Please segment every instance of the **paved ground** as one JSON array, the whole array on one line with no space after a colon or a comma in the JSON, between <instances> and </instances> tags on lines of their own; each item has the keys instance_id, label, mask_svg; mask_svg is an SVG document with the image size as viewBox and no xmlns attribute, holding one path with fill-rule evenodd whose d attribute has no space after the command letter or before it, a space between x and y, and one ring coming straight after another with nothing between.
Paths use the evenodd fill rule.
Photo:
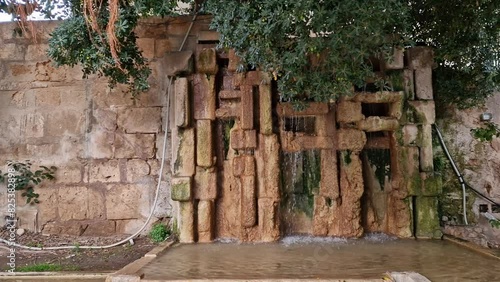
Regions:
<instances>
[{"instance_id":1,"label":"paved ground","mask_svg":"<svg viewBox=\"0 0 500 282\"><path fill-rule=\"evenodd\" d=\"M115 272L81 272L65 273L61 272L57 273L19 273L15 276L0 276L0 280L5 281L30 282L33 281L82 281L89 282L108 281L115 282L136 281L140 280L145 282L154 280L147 280L147 274L145 278L141 279L145 270L154 262L159 258L169 255L164 253L174 242L165 242L152 249L139 259L119 270ZM252 279L253 282L257 281L264 282L270 281L289 282L305 281L326 282L326 281L333 282L341 281L350 282L374 282L391 281L398 282L402 281L411 282L425 282L430 280L414 272L393 272L385 275L384 279L380 278L374 279L314 279ZM448 239L465 247L471 248L495 259L500 259L500 256L496 255L499 250L488 250L466 243L448 238ZM189 279L189 281L246 281L250 280L244 279L212 279L206 280L194 279L196 280ZM155 282L162 281L173 281L171 280L163 280L156 277Z\"/></svg>"}]
</instances>

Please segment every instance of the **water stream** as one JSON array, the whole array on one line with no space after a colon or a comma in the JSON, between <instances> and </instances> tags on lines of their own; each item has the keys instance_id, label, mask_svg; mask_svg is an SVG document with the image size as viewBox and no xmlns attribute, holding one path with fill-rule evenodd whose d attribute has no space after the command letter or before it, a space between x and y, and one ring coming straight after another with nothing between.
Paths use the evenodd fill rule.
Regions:
<instances>
[{"instance_id":1,"label":"water stream","mask_svg":"<svg viewBox=\"0 0 500 282\"><path fill-rule=\"evenodd\" d=\"M144 269L144 280L168 279L271 279L366 279L381 278L383 273L390 271L413 271L421 273L433 281L500 281L498 270L500 261L458 246L450 242L437 240L430 241L426 240L398 239L381 234L373 234L360 239L325 238L297 236L286 237L279 243L259 244L218 243L210 244L176 245Z\"/></svg>"}]
</instances>

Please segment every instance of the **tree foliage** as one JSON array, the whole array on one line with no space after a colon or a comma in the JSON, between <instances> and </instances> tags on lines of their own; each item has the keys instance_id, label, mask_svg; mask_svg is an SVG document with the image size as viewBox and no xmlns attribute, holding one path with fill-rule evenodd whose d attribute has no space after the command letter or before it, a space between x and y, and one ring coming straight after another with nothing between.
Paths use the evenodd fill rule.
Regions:
<instances>
[{"instance_id":1,"label":"tree foliage","mask_svg":"<svg viewBox=\"0 0 500 282\"><path fill-rule=\"evenodd\" d=\"M70 4L72 16L55 29L49 41L49 47L48 56L58 65L67 65L72 66L78 64L82 66L85 77L95 73L106 76L109 80L110 86L114 87L117 83L128 85L131 92L134 96L141 92L146 91L149 87L147 80L151 72L147 65L147 61L142 55L136 44L136 37L134 30L138 23L139 18L145 16L163 16L172 13L177 5L176 1L146 0L139 1L97 0L86 0L80 1L74 0Z\"/></svg>"},{"instance_id":2,"label":"tree foliage","mask_svg":"<svg viewBox=\"0 0 500 282\"><path fill-rule=\"evenodd\" d=\"M279 88L284 98L295 100L304 96L317 100L325 100L347 92L351 84L362 86L364 78L369 77L372 69L367 60L369 56L381 53L387 55L391 46L403 44L407 47L413 45L424 45L434 47L435 53L434 87L436 99L445 104L455 104L462 108L478 105L491 94L500 81L499 69L500 35L500 0L481 0L447 1L439 0L395 1L281 1L277 0L255 1L227 1L207 0L207 11L214 14L213 26L222 34L222 45L236 49L248 63L280 74ZM321 63L313 67L305 54L317 56ZM310 32L322 36L310 37Z\"/></svg>"},{"instance_id":3,"label":"tree foliage","mask_svg":"<svg viewBox=\"0 0 500 282\"><path fill-rule=\"evenodd\" d=\"M412 30L411 35L417 45L434 46L435 60L437 65L434 72L434 87L437 99L441 102L448 104L456 104L460 109L478 105L487 97L491 95L500 82L500 0L470 0L454 1L432 0L417 0L411 1L410 18L412 22Z\"/></svg>"},{"instance_id":4,"label":"tree foliage","mask_svg":"<svg viewBox=\"0 0 500 282\"><path fill-rule=\"evenodd\" d=\"M433 0L350 0L346 1L304 0L300 1L284 0L206 0L202 12L213 14L212 26L221 33L221 46L234 48L244 60L244 66L269 71L277 79L281 98L287 101L325 101L349 93L353 84L363 88L365 78L373 76L373 68L370 64L370 56L387 57L394 46L428 45L434 47L436 56L435 81L435 95L440 102L457 104L461 107L476 105L490 95L500 81L498 57L500 37L500 0L471 0L455 1ZM50 40L49 55L57 65L81 65L85 75L97 73L108 77L111 84L124 83L129 85L133 94L148 89L147 78L150 73L147 63L136 45L134 30L140 17L158 15L162 16L175 14L176 0L146 0L130 1L124 0L39 0L37 9L52 17L70 16L67 20L55 30ZM13 12L5 8L17 0L0 0L0 10ZM67 8L57 14L53 13L55 6ZM181 2L192 3L196 1L186 0Z\"/></svg>"},{"instance_id":5,"label":"tree foliage","mask_svg":"<svg viewBox=\"0 0 500 282\"><path fill-rule=\"evenodd\" d=\"M109 12L106 5L100 6L97 14L96 23L97 30L88 27L84 13L80 10L74 9L72 16L63 22L55 29L49 41L48 55L56 65L67 65L72 66L79 64L82 68L85 77L91 74L96 73L108 77L110 85L114 86L118 83L127 84L134 95L148 89L147 79L152 71L146 66L146 61L139 50L136 43L136 37L133 30L137 24L138 16L131 7L122 5L119 11L119 20L115 24L115 36L120 44L119 54L117 59L113 57L107 34L98 30L106 30L108 26Z\"/></svg>"},{"instance_id":6,"label":"tree foliage","mask_svg":"<svg viewBox=\"0 0 500 282\"><path fill-rule=\"evenodd\" d=\"M29 14L36 11L52 19L66 19L53 32L49 41L48 55L56 66L66 65L70 66L81 65L84 77L93 74L107 77L111 87L121 84L128 85L130 92L133 96L149 89L148 78L151 73L146 60L137 46L134 30L140 17L172 15L176 13L177 1L173 0L147 0L131 1L109 0L28 0L30 2L20 2L16 0L0 0L0 11L13 14L14 18L21 22L26 19L26 13L19 14L28 3L31 8Z\"/></svg>"},{"instance_id":7,"label":"tree foliage","mask_svg":"<svg viewBox=\"0 0 500 282\"><path fill-rule=\"evenodd\" d=\"M214 15L212 26L222 34L222 43L224 47L235 48L240 56L249 64L274 73L279 79L278 87L284 100L303 100L326 101L339 95L350 93L353 84L362 87L366 78L373 75L369 57L379 53L389 55L393 46L405 44L405 26L401 23L406 21L407 8L403 1L395 0L380 1L376 0L360 1L323 1L311 0L293 1L271 0L249 1L224 1L223 5L218 0L209 0L206 4L206 11Z\"/></svg>"}]
</instances>

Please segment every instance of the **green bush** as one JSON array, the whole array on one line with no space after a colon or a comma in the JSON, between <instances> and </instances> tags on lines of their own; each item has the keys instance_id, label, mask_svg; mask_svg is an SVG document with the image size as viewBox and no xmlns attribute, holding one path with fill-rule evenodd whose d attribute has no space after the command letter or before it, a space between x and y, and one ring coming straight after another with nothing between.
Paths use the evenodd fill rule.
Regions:
<instances>
[{"instance_id":1,"label":"green bush","mask_svg":"<svg viewBox=\"0 0 500 282\"><path fill-rule=\"evenodd\" d=\"M500 229L500 220L490 219L489 222L493 228L495 228Z\"/></svg>"},{"instance_id":2,"label":"green bush","mask_svg":"<svg viewBox=\"0 0 500 282\"><path fill-rule=\"evenodd\" d=\"M471 132L475 138L480 140L481 142L488 141L492 141L493 137L500 137L500 128L495 124L491 122L487 122L486 125L480 128L471 129Z\"/></svg>"},{"instance_id":3,"label":"green bush","mask_svg":"<svg viewBox=\"0 0 500 282\"><path fill-rule=\"evenodd\" d=\"M54 166L48 167L44 166L40 166L38 170L33 171L31 167L32 163L28 160L24 162L18 162L8 161L8 170L5 174L0 171L0 183L8 182L8 186L12 185L16 191L22 191L21 195L27 199L27 204L38 204L39 202L38 198L39 194L35 192L34 188L46 180L54 180L57 168Z\"/></svg>"},{"instance_id":4,"label":"green bush","mask_svg":"<svg viewBox=\"0 0 500 282\"><path fill-rule=\"evenodd\" d=\"M153 227L149 233L149 236L151 240L157 243L164 241L171 235L171 230L164 225L165 224L158 223L154 225L153 226Z\"/></svg>"},{"instance_id":5,"label":"green bush","mask_svg":"<svg viewBox=\"0 0 500 282\"><path fill-rule=\"evenodd\" d=\"M62 271L63 267L60 265L51 264L47 263L40 263L42 264L38 264L23 266L16 268L16 271L21 272L39 272L58 271Z\"/></svg>"}]
</instances>

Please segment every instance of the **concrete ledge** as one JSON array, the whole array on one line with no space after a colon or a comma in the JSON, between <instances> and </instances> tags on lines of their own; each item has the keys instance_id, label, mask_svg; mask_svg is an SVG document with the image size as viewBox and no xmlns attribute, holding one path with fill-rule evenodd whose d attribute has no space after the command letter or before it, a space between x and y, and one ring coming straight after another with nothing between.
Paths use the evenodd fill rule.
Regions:
<instances>
[{"instance_id":1,"label":"concrete ledge","mask_svg":"<svg viewBox=\"0 0 500 282\"><path fill-rule=\"evenodd\" d=\"M494 258L500 260L500 250L491 249L485 248L470 242L454 237L450 235L444 235L442 239L474 251L486 256Z\"/></svg>"},{"instance_id":2,"label":"concrete ledge","mask_svg":"<svg viewBox=\"0 0 500 282\"><path fill-rule=\"evenodd\" d=\"M123 268L116 272L112 274L107 276L106 282L127 282L140 281L143 276L143 273L140 273L139 270L156 258L154 257L143 257L129 264Z\"/></svg>"},{"instance_id":3,"label":"concrete ledge","mask_svg":"<svg viewBox=\"0 0 500 282\"><path fill-rule=\"evenodd\" d=\"M0 280L5 281L20 281L24 282L39 281L75 281L98 282L103 282L110 273L93 273L71 272L18 272L13 274L5 273L0 273Z\"/></svg>"},{"instance_id":4,"label":"concrete ledge","mask_svg":"<svg viewBox=\"0 0 500 282\"><path fill-rule=\"evenodd\" d=\"M144 255L144 257L156 257L162 254L163 253L171 246L176 242L173 241L167 241L163 242Z\"/></svg>"},{"instance_id":5,"label":"concrete ledge","mask_svg":"<svg viewBox=\"0 0 500 282\"><path fill-rule=\"evenodd\" d=\"M107 276L105 282L133 282L140 281L144 275L140 270L152 261L158 256L165 252L165 251L176 242L173 241L165 241L160 244L147 253L141 258L127 265L123 268Z\"/></svg>"},{"instance_id":6,"label":"concrete ledge","mask_svg":"<svg viewBox=\"0 0 500 282\"><path fill-rule=\"evenodd\" d=\"M140 280L143 282L162 282L173 281L180 282L178 281L200 282L258 282L302 282L306 281L323 282L387 282L387 280L379 279L317 279L306 278L302 279L201 279L167 280Z\"/></svg>"}]
</instances>

